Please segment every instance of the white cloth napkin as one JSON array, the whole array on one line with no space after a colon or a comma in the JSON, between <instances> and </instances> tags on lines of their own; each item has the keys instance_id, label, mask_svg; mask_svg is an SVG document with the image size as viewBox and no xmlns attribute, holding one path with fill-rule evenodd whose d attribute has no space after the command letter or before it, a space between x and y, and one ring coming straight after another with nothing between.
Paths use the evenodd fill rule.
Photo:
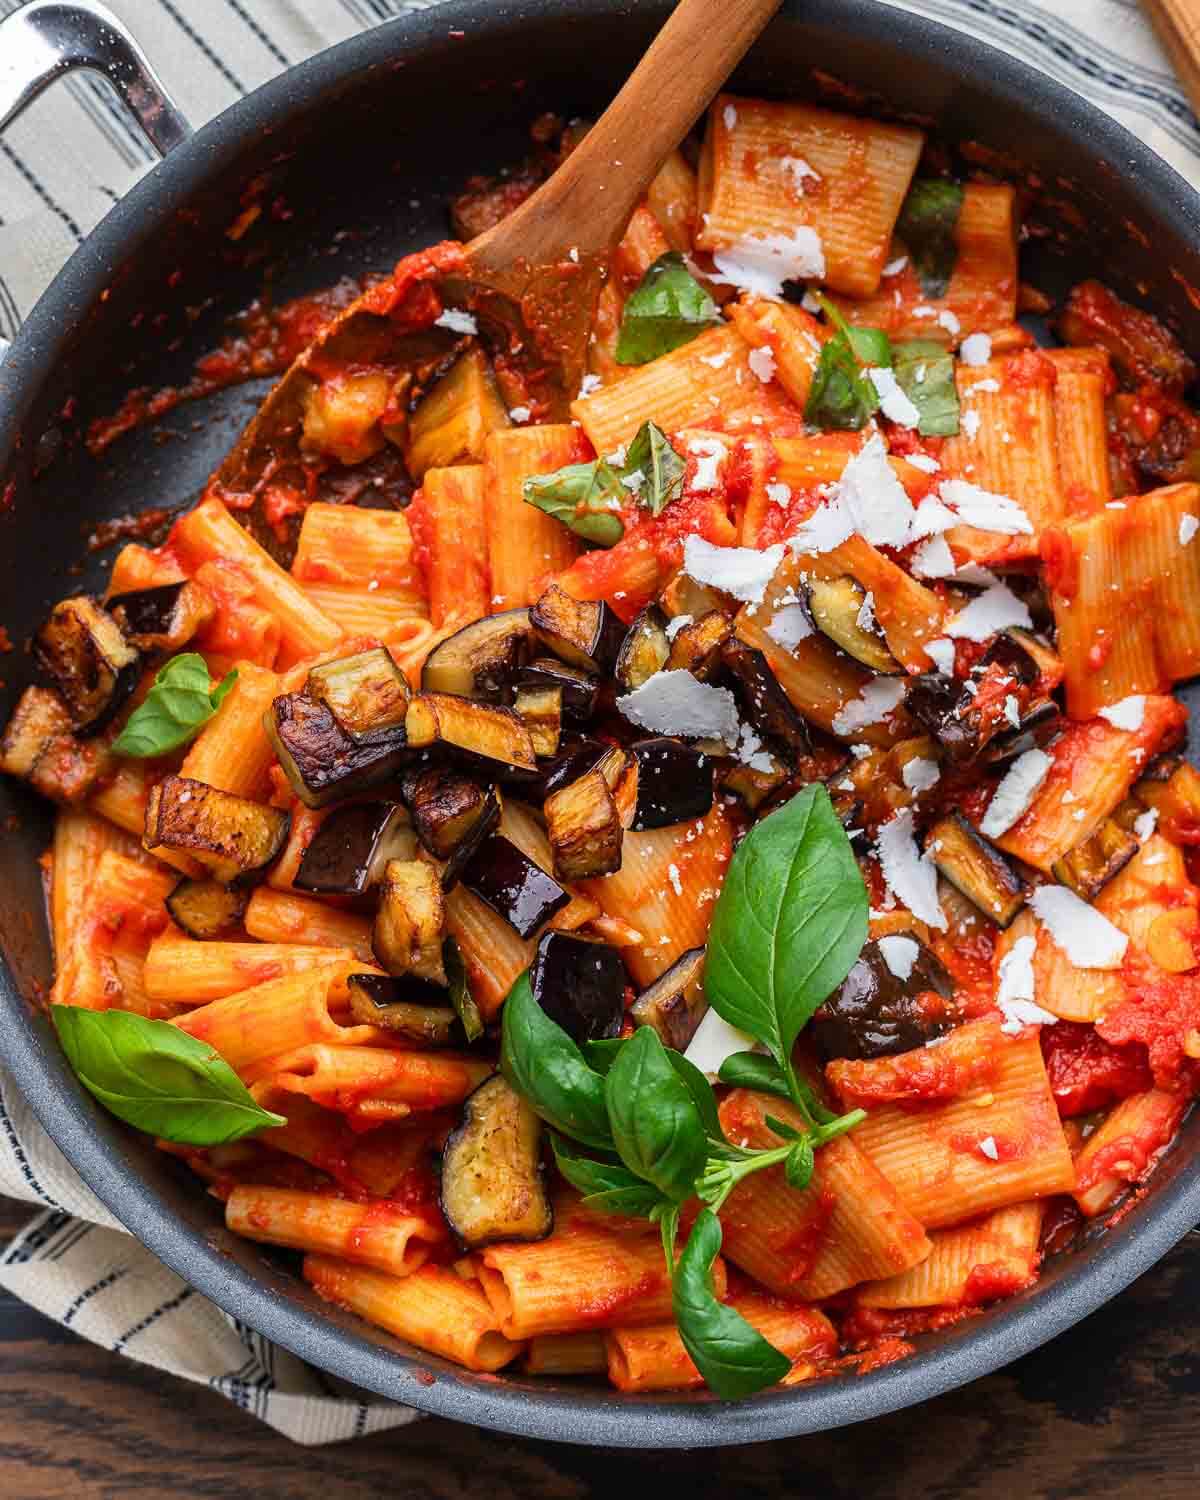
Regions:
<instances>
[{"instance_id":1,"label":"white cloth napkin","mask_svg":"<svg viewBox=\"0 0 1200 1500\"><path fill-rule=\"evenodd\" d=\"M0 1192L43 1206L0 1259L0 1285L87 1339L218 1391L299 1443L316 1444L341 1440L407 1423L419 1413L343 1385L271 1344L200 1296L130 1237L81 1181L34 1118L13 1080L0 1073ZM0 141L0 334L11 334L76 245L129 186L152 165L152 154L106 89L94 78L77 75L40 98ZM1200 182L1200 127L1134 0L888 0L974 34L1028 61L1107 109L1194 182ZM132 28L192 124L198 125L288 65L369 26L434 0L107 0ZM0 0L0 16L17 8L16 0Z\"/></svg>"}]
</instances>

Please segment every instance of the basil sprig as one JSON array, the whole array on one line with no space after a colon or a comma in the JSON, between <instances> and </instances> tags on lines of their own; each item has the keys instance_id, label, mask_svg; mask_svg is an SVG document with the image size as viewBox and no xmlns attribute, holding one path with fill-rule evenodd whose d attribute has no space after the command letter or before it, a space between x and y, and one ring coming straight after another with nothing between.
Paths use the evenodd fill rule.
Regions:
<instances>
[{"instance_id":1,"label":"basil sprig","mask_svg":"<svg viewBox=\"0 0 1200 1500\"><path fill-rule=\"evenodd\" d=\"M213 716L237 679L237 669L231 670L216 688L210 691L210 677L204 658L194 651L175 656L160 669L146 698L133 712L112 747L114 753L134 758L149 758L164 755L187 744Z\"/></svg>"},{"instance_id":2,"label":"basil sprig","mask_svg":"<svg viewBox=\"0 0 1200 1500\"><path fill-rule=\"evenodd\" d=\"M913 182L901 208L895 231L908 251L923 292L929 298L941 297L946 293L957 259L956 229L964 196L963 186L946 179L918 179Z\"/></svg>"},{"instance_id":3,"label":"basil sprig","mask_svg":"<svg viewBox=\"0 0 1200 1500\"><path fill-rule=\"evenodd\" d=\"M790 1365L738 1312L715 1298L711 1269L721 1243L720 1209L739 1182L757 1171L779 1165L789 1186L800 1191L812 1180L815 1150L864 1118L860 1109L836 1118L796 1077L789 1053L798 1033L819 1004L844 979L866 938L866 895L856 862L824 787L816 784L750 831L736 854L715 912L708 965L717 954L716 981L705 986L720 1013L767 1045L773 1055L737 1054L722 1071L722 1079L788 1098L799 1109L804 1128L767 1116L782 1145L760 1150L732 1145L722 1130L712 1087L696 1067L645 1026L627 1040L592 1041L581 1048L537 1005L526 974L518 978L503 1008L501 1065L505 1076L549 1125L558 1168L590 1208L657 1222L672 1279L674 1312L685 1346L709 1386L732 1400L780 1380ZM695 1198L701 1206L678 1260L675 1251L681 1208Z\"/></svg>"},{"instance_id":4,"label":"basil sprig","mask_svg":"<svg viewBox=\"0 0 1200 1500\"><path fill-rule=\"evenodd\" d=\"M645 422L629 445L621 462L603 458L564 467L548 474L529 477L523 484L523 500L556 518L578 535L597 546L612 547L625 535L620 509L636 503L655 516L682 493L686 464L654 422Z\"/></svg>"},{"instance_id":5,"label":"basil sprig","mask_svg":"<svg viewBox=\"0 0 1200 1500\"><path fill-rule=\"evenodd\" d=\"M170 1141L199 1146L213 1146L232 1142L265 1128L285 1125L287 1119L261 1108L229 1065L211 1048L178 1027L130 1012L117 1010L97 1011L57 1003L51 1007L51 1016L67 1058L82 1083L112 1114L138 1129Z\"/></svg>"},{"instance_id":6,"label":"basil sprig","mask_svg":"<svg viewBox=\"0 0 1200 1500\"><path fill-rule=\"evenodd\" d=\"M921 434L929 436L953 436L959 432L960 407L955 376L954 358L946 347L932 340L914 340L893 345L893 367L897 382L921 414L918 429Z\"/></svg>"},{"instance_id":7,"label":"basil sprig","mask_svg":"<svg viewBox=\"0 0 1200 1500\"><path fill-rule=\"evenodd\" d=\"M805 405L805 421L823 430L860 430L879 407L879 396L866 371L869 366L889 367L892 362L891 345L886 333L876 328L850 326L835 305L824 298L818 297L826 316L837 332L823 345Z\"/></svg>"},{"instance_id":8,"label":"basil sprig","mask_svg":"<svg viewBox=\"0 0 1200 1500\"><path fill-rule=\"evenodd\" d=\"M681 253L672 251L656 260L625 304L615 352L618 363L625 365L641 365L684 345L709 328L721 322L720 313L713 299L688 271Z\"/></svg>"}]
</instances>

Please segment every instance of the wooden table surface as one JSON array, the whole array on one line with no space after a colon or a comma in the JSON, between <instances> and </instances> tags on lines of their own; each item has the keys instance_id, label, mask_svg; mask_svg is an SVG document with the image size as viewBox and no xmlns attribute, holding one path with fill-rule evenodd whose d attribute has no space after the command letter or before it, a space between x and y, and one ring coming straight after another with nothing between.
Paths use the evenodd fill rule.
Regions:
<instances>
[{"instance_id":1,"label":"wooden table surface","mask_svg":"<svg viewBox=\"0 0 1200 1500\"><path fill-rule=\"evenodd\" d=\"M345 1445L300 1449L213 1394L86 1343L0 1292L0 1500L194 1500L254 1496L269 1500L602 1500L645 1494L650 1481L666 1495L724 1493L732 1497L818 1497L822 1500L1153 1500L1197 1500L1200 1482L1200 1234L1193 1234L1140 1282L1083 1324L1008 1369L927 1405L837 1433L717 1451L646 1453L571 1447L516 1439L434 1419ZM0 1200L0 1242L30 1216L30 1207Z\"/></svg>"}]
</instances>

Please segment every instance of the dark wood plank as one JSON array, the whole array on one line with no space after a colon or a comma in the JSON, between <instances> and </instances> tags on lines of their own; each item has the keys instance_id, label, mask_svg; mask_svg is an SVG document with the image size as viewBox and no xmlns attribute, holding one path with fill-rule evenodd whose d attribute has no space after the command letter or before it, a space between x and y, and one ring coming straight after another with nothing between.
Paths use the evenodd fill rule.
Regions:
<instances>
[{"instance_id":1,"label":"dark wood plank","mask_svg":"<svg viewBox=\"0 0 1200 1500\"><path fill-rule=\"evenodd\" d=\"M384 1494L464 1500L606 1500L619 1493L644 1493L649 1477L663 1491L707 1494L719 1488L746 1500L812 1495L835 1500L1136 1500L1194 1500L1200 1489L1200 1318L1192 1289L1200 1268L1200 1236L1192 1236L1148 1276L1082 1326L1009 1369L912 1412L893 1415L842 1433L714 1452L656 1453L573 1448L508 1438L437 1420L333 1448L300 1449L207 1392L95 1348L11 1303L0 1307L0 1494L7 1500L122 1500L142 1494L176 1500L263 1494L274 1500L376 1500ZM0 1203L0 1238L19 1226L29 1210Z\"/></svg>"}]
</instances>

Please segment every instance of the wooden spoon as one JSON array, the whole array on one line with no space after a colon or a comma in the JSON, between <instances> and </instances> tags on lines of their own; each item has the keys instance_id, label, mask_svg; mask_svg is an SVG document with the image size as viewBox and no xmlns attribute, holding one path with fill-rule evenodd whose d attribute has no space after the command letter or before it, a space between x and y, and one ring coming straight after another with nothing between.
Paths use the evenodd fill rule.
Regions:
<instances>
[{"instance_id":1,"label":"wooden spoon","mask_svg":"<svg viewBox=\"0 0 1200 1500\"><path fill-rule=\"evenodd\" d=\"M1200 115L1200 0L1142 0L1142 6L1171 60L1194 110Z\"/></svg>"},{"instance_id":2,"label":"wooden spoon","mask_svg":"<svg viewBox=\"0 0 1200 1500\"><path fill-rule=\"evenodd\" d=\"M587 341L610 256L646 188L672 149L683 139L776 10L781 0L682 0L612 104L553 176L504 221L470 242L457 268L435 278L444 300L477 314L501 367L540 415L564 418L584 374ZM262 486L298 463L305 398L322 371L368 359L388 364L418 387L463 344L462 337L438 326L415 334L397 328L376 290L369 291L332 320L277 383L210 483L210 492L234 500L243 511Z\"/></svg>"}]
</instances>

